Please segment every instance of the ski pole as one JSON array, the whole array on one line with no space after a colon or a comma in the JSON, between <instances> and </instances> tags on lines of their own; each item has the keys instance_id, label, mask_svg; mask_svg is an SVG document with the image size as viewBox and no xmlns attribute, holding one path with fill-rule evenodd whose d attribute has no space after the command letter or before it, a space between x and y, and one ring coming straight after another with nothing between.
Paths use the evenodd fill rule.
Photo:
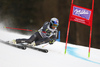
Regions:
<instances>
[{"instance_id":1,"label":"ski pole","mask_svg":"<svg viewBox=\"0 0 100 67\"><path fill-rule=\"evenodd\" d=\"M43 48L49 44L45 44L47 45L43 45L42 48Z\"/></svg>"}]
</instances>

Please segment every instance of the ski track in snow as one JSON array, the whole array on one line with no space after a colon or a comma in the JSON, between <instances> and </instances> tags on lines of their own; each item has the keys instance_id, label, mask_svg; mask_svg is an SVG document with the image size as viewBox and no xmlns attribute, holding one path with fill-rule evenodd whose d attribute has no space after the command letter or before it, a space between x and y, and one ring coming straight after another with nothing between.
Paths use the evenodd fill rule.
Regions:
<instances>
[{"instance_id":1,"label":"ski track in snow","mask_svg":"<svg viewBox=\"0 0 100 67\"><path fill-rule=\"evenodd\" d=\"M68 44L67 51L66 55L65 53L64 55L65 43L60 42L56 42L52 45L49 45L48 43L48 45L44 47L44 49L48 49L49 51L48 53L44 53L34 50L27 48L29 49L23 50L19 49L11 47L12 46L5 45L1 43L0 44L1 44L0 49L0 67L34 67L32 66L39 67L62 67L66 66L71 67L100 67L100 50L98 49L91 48L90 57L89 59L88 56L88 47L78 46L70 44ZM29 38L30 36L23 35L16 33L6 31L2 30L0 30L0 39L5 40L3 41L12 40L18 38ZM44 44L42 45L36 47L38 47L42 48L43 45L46 45ZM4 49L1 48L6 48Z\"/></svg>"}]
</instances>

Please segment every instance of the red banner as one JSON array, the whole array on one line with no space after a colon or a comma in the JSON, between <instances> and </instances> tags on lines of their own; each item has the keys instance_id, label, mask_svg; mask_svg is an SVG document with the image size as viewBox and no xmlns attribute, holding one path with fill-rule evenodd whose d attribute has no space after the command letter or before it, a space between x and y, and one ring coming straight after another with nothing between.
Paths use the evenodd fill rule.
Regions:
<instances>
[{"instance_id":1,"label":"red banner","mask_svg":"<svg viewBox=\"0 0 100 67\"><path fill-rule=\"evenodd\" d=\"M91 20L92 16L92 11L93 10L82 7L72 4L71 10L71 14L69 15L71 15L70 20L76 22L84 24L89 26L93 25L91 23L92 18Z\"/></svg>"}]
</instances>

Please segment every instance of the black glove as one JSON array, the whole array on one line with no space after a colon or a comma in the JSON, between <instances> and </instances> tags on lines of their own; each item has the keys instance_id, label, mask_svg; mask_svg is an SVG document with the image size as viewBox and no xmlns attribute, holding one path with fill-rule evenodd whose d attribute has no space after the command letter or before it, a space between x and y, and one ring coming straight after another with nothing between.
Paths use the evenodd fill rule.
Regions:
<instances>
[{"instance_id":1,"label":"black glove","mask_svg":"<svg viewBox=\"0 0 100 67\"><path fill-rule=\"evenodd\" d=\"M51 39L49 42L50 46L51 45L56 41L52 39Z\"/></svg>"}]
</instances>

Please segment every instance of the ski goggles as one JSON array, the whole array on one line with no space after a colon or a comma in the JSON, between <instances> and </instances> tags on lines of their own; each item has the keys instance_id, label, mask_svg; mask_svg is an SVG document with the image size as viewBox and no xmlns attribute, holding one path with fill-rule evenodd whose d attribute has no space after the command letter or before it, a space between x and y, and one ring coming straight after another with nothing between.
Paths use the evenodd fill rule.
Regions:
<instances>
[{"instance_id":1,"label":"ski goggles","mask_svg":"<svg viewBox=\"0 0 100 67\"><path fill-rule=\"evenodd\" d=\"M56 24L52 24L53 27L58 27L58 25Z\"/></svg>"}]
</instances>

